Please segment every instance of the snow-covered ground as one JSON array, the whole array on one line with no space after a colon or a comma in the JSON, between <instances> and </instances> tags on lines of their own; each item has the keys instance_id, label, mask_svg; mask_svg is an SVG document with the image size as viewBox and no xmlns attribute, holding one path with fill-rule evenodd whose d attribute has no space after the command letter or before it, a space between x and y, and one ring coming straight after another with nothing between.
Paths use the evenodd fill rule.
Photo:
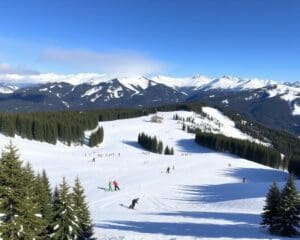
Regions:
<instances>
[{"instance_id":1,"label":"snow-covered ground","mask_svg":"<svg viewBox=\"0 0 300 240\"><path fill-rule=\"evenodd\" d=\"M31 141L15 137L12 141L20 150L22 160L30 162L36 170L46 169L53 186L61 182L63 175L71 185L75 177L79 176L85 189L95 228L97 239L106 240L145 240L232 239L263 239L278 238L268 234L259 227L260 217L266 193L272 181L284 182L287 174L228 154L221 154L199 146L194 143L194 136L181 130L182 126L172 118L175 113L186 116L193 113L178 111L177 112L159 113L165 118L162 124L150 122L150 116L100 123L104 128L105 135L103 145L92 149L86 146L75 146L69 147L60 143L53 145ZM168 156L145 152L136 142L138 134L143 131L148 134L156 136L175 150L175 155ZM106 192L109 180L117 180L120 184L121 192ZM136 210L130 210L125 207L129 205L132 199L137 197L141 198ZM11 139L0 135L0 145L1 149ZM167 166L176 168L169 174L165 173ZM97 158L95 164L91 161L93 157ZM243 176L247 179L246 183L242 183Z\"/></svg>"}]
</instances>

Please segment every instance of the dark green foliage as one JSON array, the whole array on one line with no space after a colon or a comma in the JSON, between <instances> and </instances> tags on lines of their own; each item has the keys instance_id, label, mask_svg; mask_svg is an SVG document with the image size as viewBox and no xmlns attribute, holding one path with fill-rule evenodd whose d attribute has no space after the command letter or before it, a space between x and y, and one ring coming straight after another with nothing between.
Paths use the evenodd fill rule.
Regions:
<instances>
[{"instance_id":1,"label":"dark green foliage","mask_svg":"<svg viewBox=\"0 0 300 240\"><path fill-rule=\"evenodd\" d=\"M160 141L159 140L157 150L159 154L162 154L163 152L163 143Z\"/></svg>"},{"instance_id":2,"label":"dark green foliage","mask_svg":"<svg viewBox=\"0 0 300 240\"><path fill-rule=\"evenodd\" d=\"M88 208L85 202L83 189L78 179L75 180L74 193L69 193L69 188L64 179L59 189L56 188L52 197L48 178L45 171L40 175L35 176L33 170L29 164L23 167L18 155L17 150L11 143L3 150L0 160L0 227L1 239L5 240L34 239L84 239L92 239L93 231Z\"/></svg>"},{"instance_id":3,"label":"dark green foliage","mask_svg":"<svg viewBox=\"0 0 300 240\"><path fill-rule=\"evenodd\" d=\"M174 155L174 149L173 148L169 148L169 146L166 146L164 153L166 155Z\"/></svg>"},{"instance_id":4,"label":"dark green foliage","mask_svg":"<svg viewBox=\"0 0 300 240\"><path fill-rule=\"evenodd\" d=\"M33 239L37 237L43 230L43 219L40 213L40 207L37 196L35 193L35 177L31 167L28 163L24 169L23 167L23 176L21 181L23 186L24 195L22 203L23 206L20 209L20 216L22 216L22 223L25 239Z\"/></svg>"},{"instance_id":5,"label":"dark green foliage","mask_svg":"<svg viewBox=\"0 0 300 240\"><path fill-rule=\"evenodd\" d=\"M264 208L264 212L262 214L262 221L261 225L267 226L270 233L274 234L278 234L282 236L286 236L291 237L297 234L297 229L299 226L300 217L299 219L300 210L299 207L300 201L295 184L293 175L290 175L282 191L280 192L276 183L273 183L268 193L266 200L266 204Z\"/></svg>"},{"instance_id":6,"label":"dark green foliage","mask_svg":"<svg viewBox=\"0 0 300 240\"><path fill-rule=\"evenodd\" d=\"M17 134L25 138L37 140L55 144L59 140L69 145L72 143L79 144L83 144L84 140L84 131L94 129L98 125L98 121L107 121L120 119L124 119L142 116L159 111L171 111L183 109L184 110L200 110L202 105L198 104L193 107L183 104L181 105L168 105L160 107L143 109L110 109L94 111L73 111L51 112L23 113L0 113L0 133L9 136L13 136Z\"/></svg>"},{"instance_id":7,"label":"dark green foliage","mask_svg":"<svg viewBox=\"0 0 300 240\"><path fill-rule=\"evenodd\" d=\"M16 148L10 143L10 145L6 146L2 154L0 161L0 211L2 215L0 229L2 239L32 239L37 237L41 229L39 217L36 215L39 211L38 205L36 199L33 189L34 183L34 176L30 166L22 167L22 163L19 159Z\"/></svg>"},{"instance_id":8,"label":"dark green foliage","mask_svg":"<svg viewBox=\"0 0 300 240\"><path fill-rule=\"evenodd\" d=\"M171 154L170 153L169 147L167 145L164 151L164 154L167 155Z\"/></svg>"},{"instance_id":9,"label":"dark green foliage","mask_svg":"<svg viewBox=\"0 0 300 240\"><path fill-rule=\"evenodd\" d=\"M290 156L286 156L284 160L288 166L288 171L296 176L300 177L300 156L292 155L288 155Z\"/></svg>"},{"instance_id":10,"label":"dark green foliage","mask_svg":"<svg viewBox=\"0 0 300 240\"><path fill-rule=\"evenodd\" d=\"M79 229L78 220L75 214L73 201L72 200L72 196L69 191L69 187L66 182L65 177L59 187L58 191L56 190L55 192L53 205L54 213L54 218L52 224L52 229L53 233L51 234L52 238L56 240L67 239L77 239L79 233Z\"/></svg>"},{"instance_id":11,"label":"dark green foliage","mask_svg":"<svg viewBox=\"0 0 300 240\"><path fill-rule=\"evenodd\" d=\"M163 153L167 155L174 154L174 149L172 148L171 150L167 145L164 151L163 143L160 141L158 141L156 137L151 137L144 133L140 133L138 136L138 143L143 147L148 150L152 152L161 154Z\"/></svg>"},{"instance_id":12,"label":"dark green foliage","mask_svg":"<svg viewBox=\"0 0 300 240\"><path fill-rule=\"evenodd\" d=\"M38 173L36 179L35 194L36 194L40 209L40 213L43 221L41 221L42 225L42 230L41 235L40 233L41 238L46 239L46 238L51 232L51 224L53 217L52 200L52 196L48 178L45 171L44 170L41 177Z\"/></svg>"},{"instance_id":13,"label":"dark green foliage","mask_svg":"<svg viewBox=\"0 0 300 240\"><path fill-rule=\"evenodd\" d=\"M275 168L279 168L281 165L281 156L279 152L274 149L258 144L248 141L228 137L219 134L203 133L197 130L195 139L196 143L213 149L218 151L231 153L243 158L265 165Z\"/></svg>"},{"instance_id":14,"label":"dark green foliage","mask_svg":"<svg viewBox=\"0 0 300 240\"><path fill-rule=\"evenodd\" d=\"M173 146L170 151L170 155L174 155L174 151Z\"/></svg>"},{"instance_id":15,"label":"dark green foliage","mask_svg":"<svg viewBox=\"0 0 300 240\"><path fill-rule=\"evenodd\" d=\"M277 184L274 182L271 186L267 195L266 199L266 203L263 209L261 226L267 226L270 233L276 233L278 230L278 221L280 213L279 208L281 196L281 194Z\"/></svg>"},{"instance_id":16,"label":"dark green foliage","mask_svg":"<svg viewBox=\"0 0 300 240\"><path fill-rule=\"evenodd\" d=\"M241 115L231 111L227 109L221 109L227 116L235 122L235 126L243 132L253 137L254 138L259 139L263 141L270 141L274 147L276 149L282 153L286 155L300 155L300 141L298 137L290 133L280 130L270 128L258 123L254 121L251 121L245 117Z\"/></svg>"},{"instance_id":17,"label":"dark green foliage","mask_svg":"<svg viewBox=\"0 0 300 240\"><path fill-rule=\"evenodd\" d=\"M82 187L78 177L75 179L75 183L73 188L72 199L74 206L74 214L75 214L78 221L79 230L78 235L78 239L87 240L95 239L91 236L93 236L93 229L91 220L90 215L87 204L86 205L84 191L83 187Z\"/></svg>"},{"instance_id":18,"label":"dark green foliage","mask_svg":"<svg viewBox=\"0 0 300 240\"><path fill-rule=\"evenodd\" d=\"M285 186L282 191L281 196L281 198L279 208L280 215L278 221L278 228L277 228L280 235L289 237L294 235L298 232L296 228L300 226L299 223L300 218L299 217L300 212L298 211L297 206L298 200L299 202L297 190L295 185L294 176L290 175Z\"/></svg>"},{"instance_id":19,"label":"dark green foliage","mask_svg":"<svg viewBox=\"0 0 300 240\"><path fill-rule=\"evenodd\" d=\"M93 147L103 142L104 135L104 131L102 127L99 127L95 132L90 135L89 144L90 147Z\"/></svg>"}]
</instances>

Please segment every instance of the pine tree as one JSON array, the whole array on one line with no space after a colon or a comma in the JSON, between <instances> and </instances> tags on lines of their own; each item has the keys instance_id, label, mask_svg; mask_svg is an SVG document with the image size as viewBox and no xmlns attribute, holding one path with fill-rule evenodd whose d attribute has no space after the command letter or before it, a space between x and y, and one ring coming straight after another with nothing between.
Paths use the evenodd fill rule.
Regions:
<instances>
[{"instance_id":1,"label":"pine tree","mask_svg":"<svg viewBox=\"0 0 300 240\"><path fill-rule=\"evenodd\" d=\"M162 141L159 141L158 146L158 150L157 148L158 153L162 154L163 152L163 145Z\"/></svg>"},{"instance_id":2,"label":"pine tree","mask_svg":"<svg viewBox=\"0 0 300 240\"><path fill-rule=\"evenodd\" d=\"M58 190L56 189L54 193L53 205L54 209L54 218L52 224L52 232L51 237L56 240L69 239L78 239L79 231L78 220L74 212L72 200L72 196L69 192L69 188L64 177L60 185Z\"/></svg>"},{"instance_id":3,"label":"pine tree","mask_svg":"<svg viewBox=\"0 0 300 240\"><path fill-rule=\"evenodd\" d=\"M173 146L170 151L170 155L174 155L174 151Z\"/></svg>"},{"instance_id":4,"label":"pine tree","mask_svg":"<svg viewBox=\"0 0 300 240\"><path fill-rule=\"evenodd\" d=\"M77 177L75 180L75 184L73 188L73 194L72 194L74 206L74 212L78 220L79 232L79 238L77 239L84 240L88 240L95 239L91 236L93 236L93 229L91 220L90 215L87 204L85 201L84 189L81 185L79 178Z\"/></svg>"},{"instance_id":5,"label":"pine tree","mask_svg":"<svg viewBox=\"0 0 300 240\"><path fill-rule=\"evenodd\" d=\"M263 209L264 210L262 214L262 220L261 225L263 226L267 226L269 231L269 232L274 233L278 230L278 219L280 214L279 209L280 198L281 196L280 191L277 184L274 181L270 188L266 198L266 204Z\"/></svg>"},{"instance_id":6,"label":"pine tree","mask_svg":"<svg viewBox=\"0 0 300 240\"><path fill-rule=\"evenodd\" d=\"M299 212L296 206L297 206L298 197L296 188L294 178L291 174L287 181L285 186L282 191L281 195L281 199L279 207L280 215L278 221L278 232L283 236L287 236L289 237L295 235L297 232L296 228L299 227Z\"/></svg>"},{"instance_id":7,"label":"pine tree","mask_svg":"<svg viewBox=\"0 0 300 240\"><path fill-rule=\"evenodd\" d=\"M43 239L47 238L51 232L51 223L53 216L52 202L51 204L52 198L51 191L49 181L45 171L43 170L42 176L38 175L36 178L36 185L35 190L36 188L36 194L40 208L40 213L42 217L43 221L42 222L42 232L40 235Z\"/></svg>"},{"instance_id":8,"label":"pine tree","mask_svg":"<svg viewBox=\"0 0 300 240\"><path fill-rule=\"evenodd\" d=\"M23 170L21 180L23 187L22 185L23 193L22 208L20 208L20 215L22 222L23 230L22 239L35 239L39 236L43 229L43 221L42 217L40 213L40 207L37 196L35 193L35 177L32 169L29 162Z\"/></svg>"},{"instance_id":9,"label":"pine tree","mask_svg":"<svg viewBox=\"0 0 300 240\"><path fill-rule=\"evenodd\" d=\"M169 155L170 153L170 151L168 146L166 146L164 153L165 155Z\"/></svg>"},{"instance_id":10,"label":"pine tree","mask_svg":"<svg viewBox=\"0 0 300 240\"><path fill-rule=\"evenodd\" d=\"M21 186L20 180L22 175L21 162L17 153L17 149L10 142L10 145L6 146L4 151L2 153L0 164L0 211L3 215L1 217L1 224L0 226L1 238L8 239L17 239L19 235L18 236L18 232L22 230L19 214L19 210L22 205L21 191L22 184Z\"/></svg>"}]
</instances>

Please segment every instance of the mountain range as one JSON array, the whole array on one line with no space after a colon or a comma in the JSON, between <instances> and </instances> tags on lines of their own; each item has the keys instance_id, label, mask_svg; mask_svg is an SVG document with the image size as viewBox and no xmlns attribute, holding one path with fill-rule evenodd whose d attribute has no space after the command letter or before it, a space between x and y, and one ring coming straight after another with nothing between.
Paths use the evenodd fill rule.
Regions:
<instances>
[{"instance_id":1,"label":"mountain range","mask_svg":"<svg viewBox=\"0 0 300 240\"><path fill-rule=\"evenodd\" d=\"M45 82L46 76L42 76L41 80L29 85L17 84L0 80L0 111L15 112L50 111L119 108L137 108L194 101L201 101L208 104L236 111L270 127L281 129L300 135L300 82L288 83L280 83L268 80L242 78L227 76L216 78L211 78L204 76L197 76L182 78L177 78L165 76L143 77L128 77L110 78L103 75L92 74L86 75L80 74L70 78L60 78L55 82Z\"/></svg>"}]
</instances>

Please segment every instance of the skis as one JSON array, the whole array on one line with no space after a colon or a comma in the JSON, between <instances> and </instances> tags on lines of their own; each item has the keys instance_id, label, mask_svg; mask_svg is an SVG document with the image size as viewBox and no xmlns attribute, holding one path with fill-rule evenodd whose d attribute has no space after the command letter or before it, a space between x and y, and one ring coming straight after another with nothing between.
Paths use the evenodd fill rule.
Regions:
<instances>
[{"instance_id":1,"label":"skis","mask_svg":"<svg viewBox=\"0 0 300 240\"><path fill-rule=\"evenodd\" d=\"M128 208L130 207L123 204L120 204L120 206L131 210L135 210L137 209Z\"/></svg>"}]
</instances>

